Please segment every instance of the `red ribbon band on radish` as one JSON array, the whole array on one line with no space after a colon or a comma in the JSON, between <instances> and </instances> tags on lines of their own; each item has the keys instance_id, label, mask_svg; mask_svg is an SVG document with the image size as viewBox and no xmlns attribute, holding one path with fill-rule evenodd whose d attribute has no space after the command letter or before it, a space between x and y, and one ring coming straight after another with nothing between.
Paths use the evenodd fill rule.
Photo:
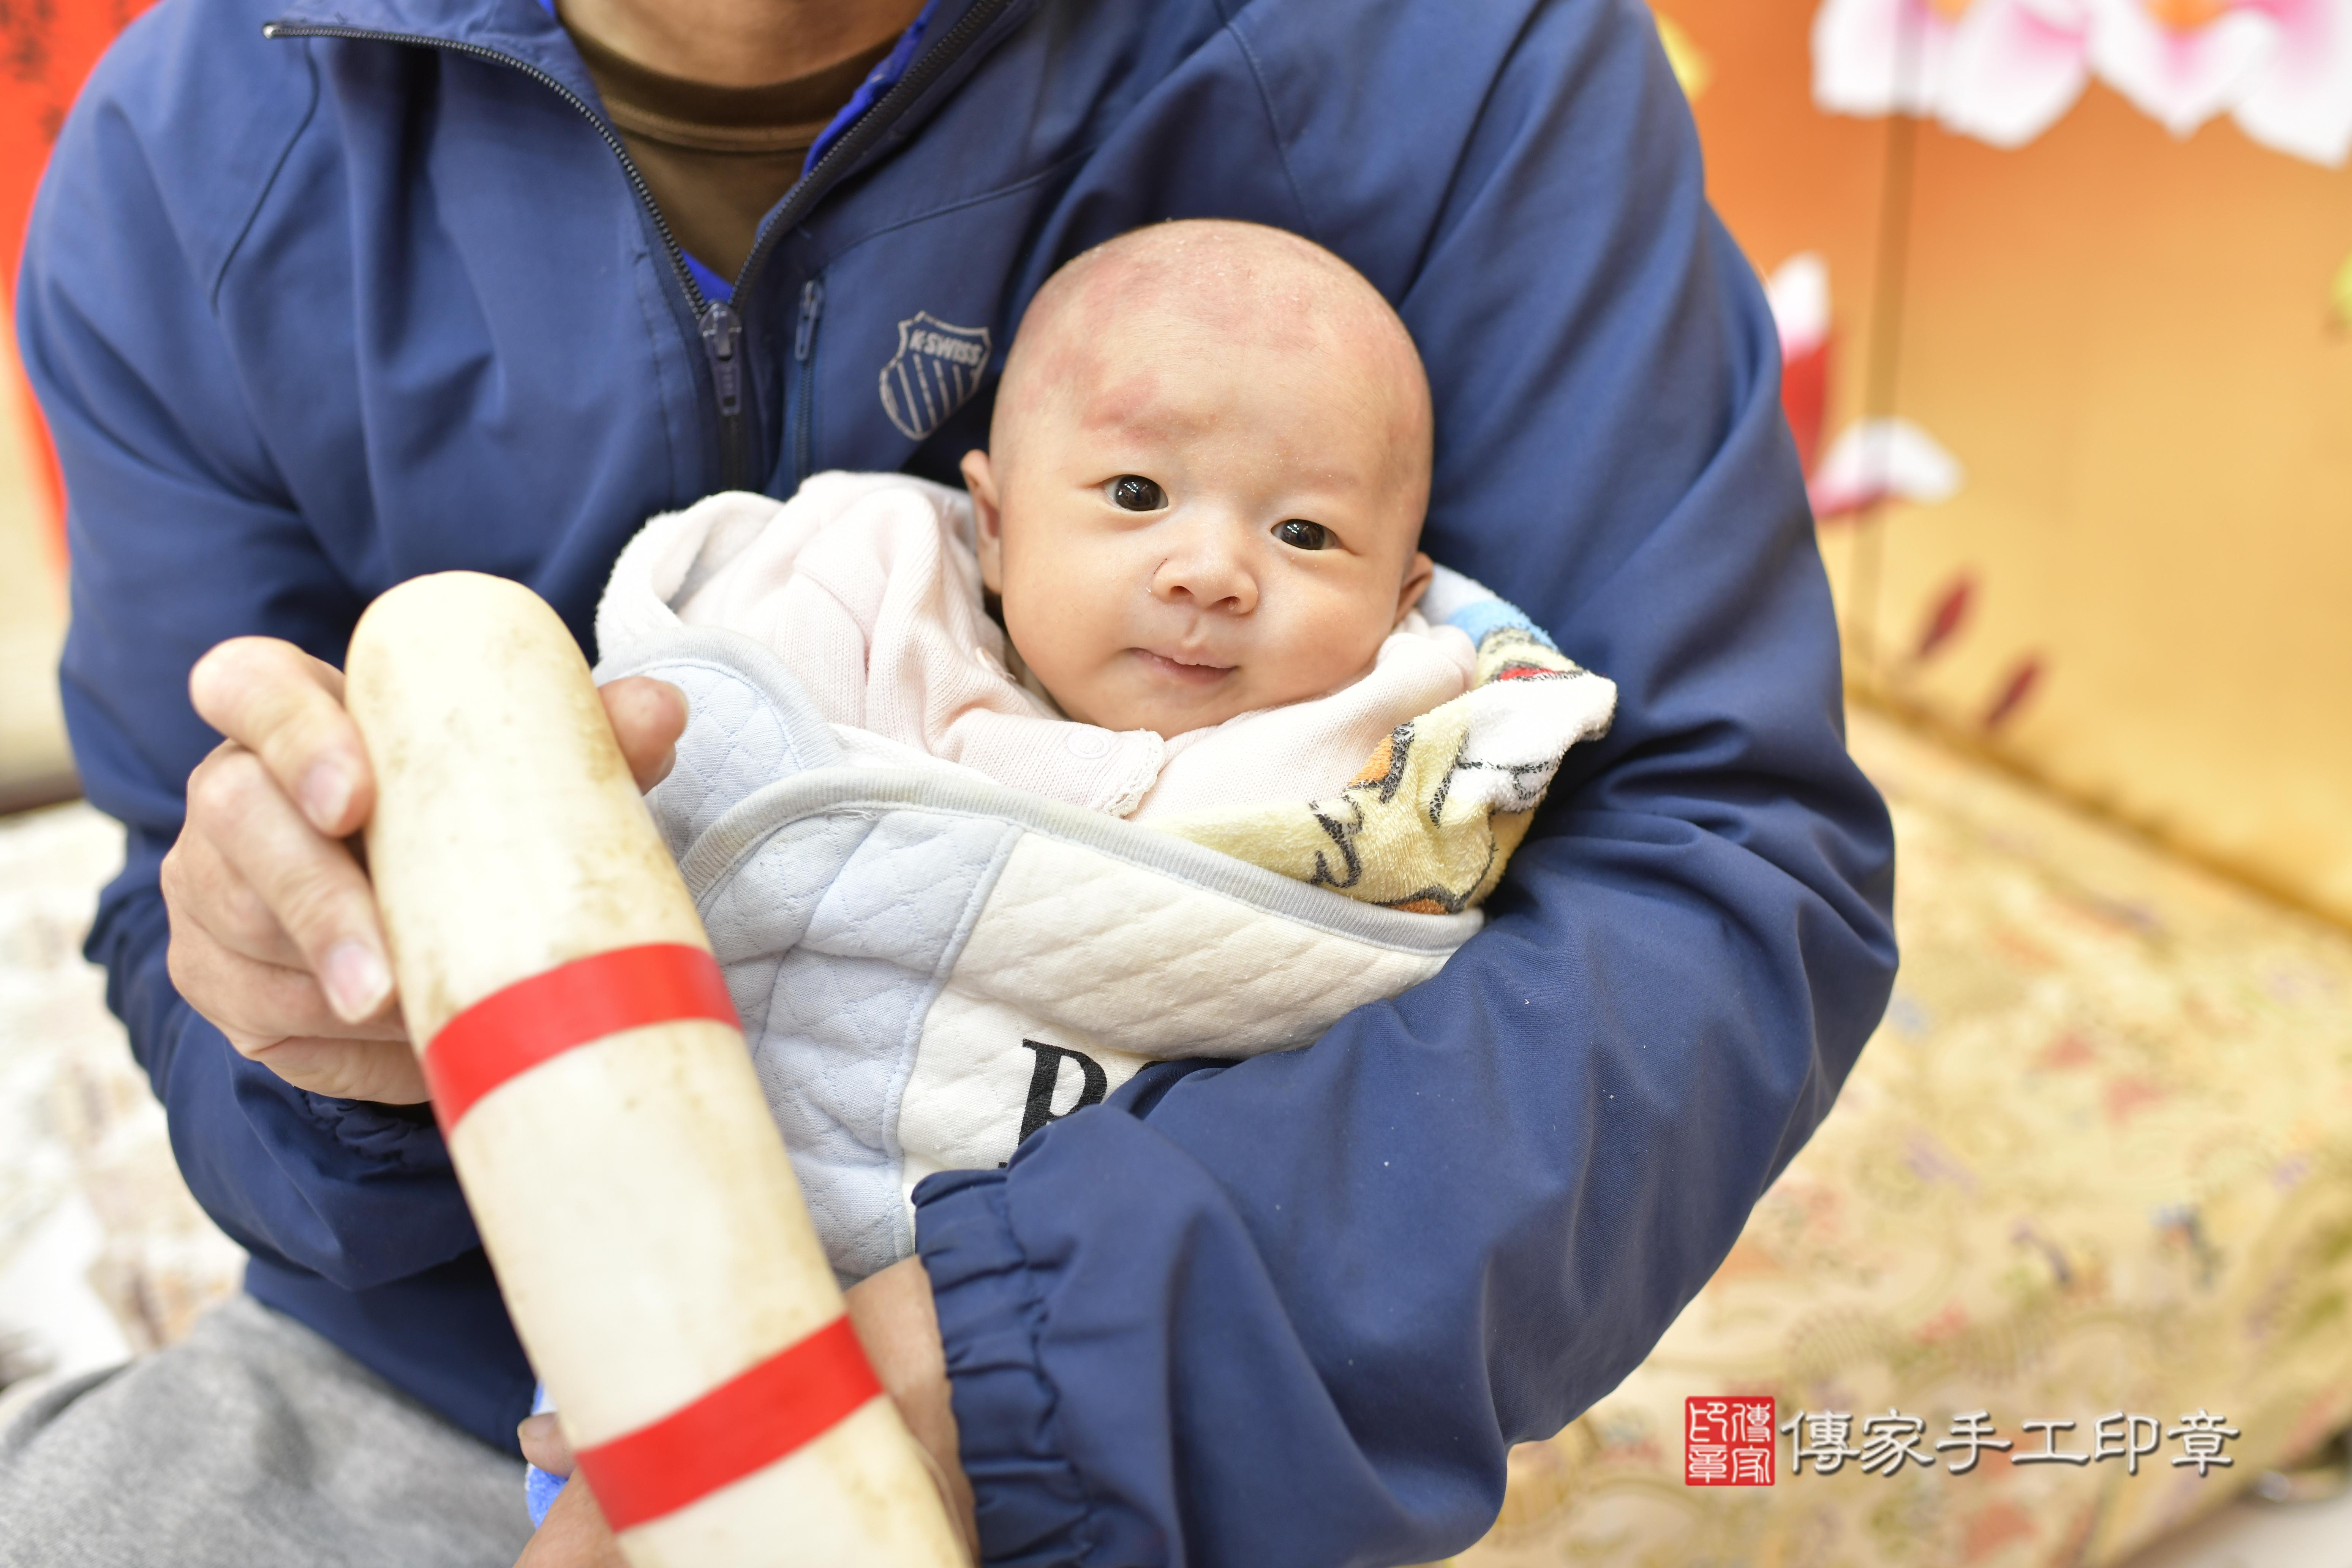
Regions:
<instances>
[{"instance_id":1,"label":"red ribbon band on radish","mask_svg":"<svg viewBox=\"0 0 2352 1568\"><path fill-rule=\"evenodd\" d=\"M675 1412L644 1427L578 1452L576 1458L611 1529L618 1532L671 1513L735 1481L744 1479L817 1439L882 1392L845 1314Z\"/></svg>"},{"instance_id":2,"label":"red ribbon band on radish","mask_svg":"<svg viewBox=\"0 0 2352 1568\"><path fill-rule=\"evenodd\" d=\"M423 1070L443 1131L452 1131L476 1102L505 1082L564 1052L623 1030L677 1020L707 1019L740 1029L740 1022L719 965L709 953L692 945L663 943L617 949L568 963L494 993L454 1016L429 1043L422 1058Z\"/></svg>"}]
</instances>

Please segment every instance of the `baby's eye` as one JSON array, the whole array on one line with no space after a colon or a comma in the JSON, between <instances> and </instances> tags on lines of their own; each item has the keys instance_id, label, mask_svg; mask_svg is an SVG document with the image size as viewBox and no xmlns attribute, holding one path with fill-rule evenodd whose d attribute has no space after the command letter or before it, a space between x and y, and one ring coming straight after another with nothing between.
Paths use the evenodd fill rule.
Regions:
<instances>
[{"instance_id":1,"label":"baby's eye","mask_svg":"<svg viewBox=\"0 0 2352 1568\"><path fill-rule=\"evenodd\" d=\"M1169 504L1164 490L1152 479L1139 475L1122 475L1112 481L1108 487L1110 498L1115 505L1123 510L1139 512L1159 510Z\"/></svg>"},{"instance_id":2,"label":"baby's eye","mask_svg":"<svg viewBox=\"0 0 2352 1568\"><path fill-rule=\"evenodd\" d=\"M1329 531L1321 524L1301 520L1290 520L1278 524L1273 532L1280 542L1303 551L1319 551L1327 548L1330 542Z\"/></svg>"}]
</instances>

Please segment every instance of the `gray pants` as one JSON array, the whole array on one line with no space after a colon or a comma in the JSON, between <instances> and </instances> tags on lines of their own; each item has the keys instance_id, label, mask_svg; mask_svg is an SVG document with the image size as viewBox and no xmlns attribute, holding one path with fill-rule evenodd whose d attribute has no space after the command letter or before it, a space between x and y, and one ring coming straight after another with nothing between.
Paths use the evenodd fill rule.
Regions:
<instances>
[{"instance_id":1,"label":"gray pants","mask_svg":"<svg viewBox=\"0 0 2352 1568\"><path fill-rule=\"evenodd\" d=\"M40 1394L0 1435L0 1568L508 1568L531 1532L523 1504L522 1468L394 1389L310 1330L240 1294L206 1315L183 1343L124 1366L72 1381Z\"/></svg>"}]
</instances>

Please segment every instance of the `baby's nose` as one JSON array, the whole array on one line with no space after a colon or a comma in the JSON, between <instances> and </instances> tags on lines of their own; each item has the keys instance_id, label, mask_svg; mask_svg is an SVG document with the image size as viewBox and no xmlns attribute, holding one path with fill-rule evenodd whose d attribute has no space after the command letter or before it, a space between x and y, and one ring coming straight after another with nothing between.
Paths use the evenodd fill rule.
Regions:
<instances>
[{"instance_id":1,"label":"baby's nose","mask_svg":"<svg viewBox=\"0 0 2352 1568\"><path fill-rule=\"evenodd\" d=\"M1214 525L1185 529L1161 561L1151 584L1155 595L1170 602L1234 614L1248 614L1257 603L1257 586L1245 554L1245 542L1235 537L1234 528Z\"/></svg>"}]
</instances>

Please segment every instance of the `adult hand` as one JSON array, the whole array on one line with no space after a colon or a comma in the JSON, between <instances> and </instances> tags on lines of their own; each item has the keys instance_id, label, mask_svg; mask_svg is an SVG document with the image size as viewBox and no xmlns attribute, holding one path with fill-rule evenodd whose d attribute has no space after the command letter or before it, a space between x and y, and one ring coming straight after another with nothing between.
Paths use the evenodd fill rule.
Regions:
<instances>
[{"instance_id":1,"label":"adult hand","mask_svg":"<svg viewBox=\"0 0 2352 1568\"><path fill-rule=\"evenodd\" d=\"M190 690L197 713L227 738L190 773L184 827L160 870L170 923L169 972L182 996L245 1054L298 1087L331 1097L410 1104L428 1097L405 1032L372 889L350 840L369 818L374 783L356 727L342 707L342 673L280 639L243 637L215 646L191 670ZM633 677L603 688L607 715L641 789L667 774L687 713L683 693L662 681Z\"/></svg>"},{"instance_id":2,"label":"adult hand","mask_svg":"<svg viewBox=\"0 0 2352 1568\"><path fill-rule=\"evenodd\" d=\"M977 1534L972 1491L961 1468L943 1352L928 1273L919 1258L908 1258L855 1285L845 1294L849 1315L869 1363L915 1437L970 1561L978 1561ZM561 1493L515 1568L627 1568L583 1478L573 1478ZM527 1418L518 1431L527 1459L552 1474L572 1476L572 1456L553 1414Z\"/></svg>"}]
</instances>

